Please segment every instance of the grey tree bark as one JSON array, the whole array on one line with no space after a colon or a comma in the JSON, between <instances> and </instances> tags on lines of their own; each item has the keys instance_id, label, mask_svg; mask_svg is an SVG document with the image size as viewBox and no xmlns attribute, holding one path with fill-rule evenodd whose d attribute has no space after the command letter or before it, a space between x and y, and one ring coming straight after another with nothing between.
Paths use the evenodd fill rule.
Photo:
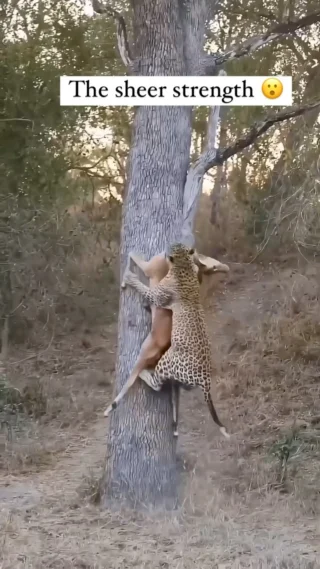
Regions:
<instances>
[{"instance_id":1,"label":"grey tree bark","mask_svg":"<svg viewBox=\"0 0 320 569\"><path fill-rule=\"evenodd\" d=\"M193 243L193 221L202 186L203 176L208 169L222 163L228 158L249 145L276 122L302 114L301 109L284 113L253 126L251 130L227 149L216 150L214 144L218 113L213 107L208 125L207 145L203 154L189 170L189 164L192 124L192 107L139 107L136 112L123 211L121 247L121 279L130 251L142 254L148 258L164 250L167 244L178 239ZM172 431L172 412L169 394L165 389L155 393L140 382L133 387L110 418L107 446L106 468L102 485L104 505L119 507L122 502L137 507L158 505L172 509L177 502L179 482L177 472L175 440ZM259 38L255 38L217 58L204 53L205 25L213 15L215 1L206 0L132 0L134 50L129 52L126 32L123 18L112 8L104 7L94 0L94 10L99 14L112 13L118 23L118 45L123 60L132 74L153 76L217 74L217 66L229 59L246 55L284 34L300 28L300 22L271 30ZM133 291L127 288L120 295L120 305L115 392L119 391L128 377L139 351L140 347L150 328L150 317ZM312 20L320 21L320 10Z\"/></svg>"},{"instance_id":2,"label":"grey tree bark","mask_svg":"<svg viewBox=\"0 0 320 569\"><path fill-rule=\"evenodd\" d=\"M139 107L136 112L131 153L129 161L128 184L123 214L121 253L121 270L123 274L129 251L141 252L147 259L165 249L166 245L178 238L182 224L184 189L189 163L192 125L192 107ZM172 428L172 411L168 391L154 393L141 383L130 391L115 413L111 415L108 442L108 461L105 479L105 502L111 498L119 500L124 499L134 504L165 504L166 499L171 508L177 497L176 445ZM197 16L192 44L187 45L190 32L192 12L187 13L183 4L172 0L160 0L153 2L146 0L133 1L136 75L190 75L189 47L201 49L204 35L204 22ZM142 342L150 329L150 316L143 309L135 293L125 289L120 298L120 308L116 391L120 389L130 373ZM197 54L193 48L192 59ZM180 25L183 17L184 26Z\"/></svg>"}]
</instances>

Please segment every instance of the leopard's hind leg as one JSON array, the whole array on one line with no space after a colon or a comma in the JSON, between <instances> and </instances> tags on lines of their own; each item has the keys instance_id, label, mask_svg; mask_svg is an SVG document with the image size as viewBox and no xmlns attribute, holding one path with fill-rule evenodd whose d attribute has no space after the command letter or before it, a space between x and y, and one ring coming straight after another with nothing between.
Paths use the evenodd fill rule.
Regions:
<instances>
[{"instance_id":1,"label":"leopard's hind leg","mask_svg":"<svg viewBox=\"0 0 320 569\"><path fill-rule=\"evenodd\" d=\"M178 382L176 381L172 381L171 384L172 409L173 417L173 433L175 437L178 437L178 423L179 413L180 391L180 386Z\"/></svg>"},{"instance_id":2,"label":"leopard's hind leg","mask_svg":"<svg viewBox=\"0 0 320 569\"><path fill-rule=\"evenodd\" d=\"M173 422L174 436L178 437L178 431L177 427L178 423L179 409L180 387L186 385L191 388L195 386L195 383L188 372L189 366L181 366L181 355L175 353L171 346L160 359L153 373L144 369L140 374L140 378L150 387L154 390L159 391L164 383L171 380L171 394L172 400Z\"/></svg>"}]
</instances>

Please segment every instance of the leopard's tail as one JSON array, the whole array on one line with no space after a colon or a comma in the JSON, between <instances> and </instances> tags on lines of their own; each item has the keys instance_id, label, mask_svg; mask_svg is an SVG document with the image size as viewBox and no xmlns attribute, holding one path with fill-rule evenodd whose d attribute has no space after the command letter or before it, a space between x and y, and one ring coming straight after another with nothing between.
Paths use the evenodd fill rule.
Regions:
<instances>
[{"instance_id":1,"label":"leopard's tail","mask_svg":"<svg viewBox=\"0 0 320 569\"><path fill-rule=\"evenodd\" d=\"M220 427L220 431L223 435L224 436L229 439L230 435L227 431L225 427L221 422L218 416L214 406L212 400L210 392L206 392L205 394L205 398L209 408L210 413L215 423Z\"/></svg>"}]
</instances>

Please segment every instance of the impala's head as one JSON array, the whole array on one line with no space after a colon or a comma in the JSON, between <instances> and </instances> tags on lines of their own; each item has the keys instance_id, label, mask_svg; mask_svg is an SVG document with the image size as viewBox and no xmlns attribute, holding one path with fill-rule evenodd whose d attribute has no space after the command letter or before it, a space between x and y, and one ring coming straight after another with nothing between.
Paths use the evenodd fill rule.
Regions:
<instances>
[{"instance_id":1,"label":"impala's head","mask_svg":"<svg viewBox=\"0 0 320 569\"><path fill-rule=\"evenodd\" d=\"M229 269L228 265L224 264L213 258L200 254L195 250L194 257L194 262L198 265L200 274L205 274L210 275L208 274L223 273L229 273Z\"/></svg>"}]
</instances>

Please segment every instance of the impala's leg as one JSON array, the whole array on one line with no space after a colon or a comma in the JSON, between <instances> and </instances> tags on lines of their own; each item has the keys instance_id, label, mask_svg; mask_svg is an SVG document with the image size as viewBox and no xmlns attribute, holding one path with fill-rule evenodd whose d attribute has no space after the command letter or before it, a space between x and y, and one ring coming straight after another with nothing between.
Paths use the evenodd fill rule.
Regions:
<instances>
[{"instance_id":1,"label":"impala's leg","mask_svg":"<svg viewBox=\"0 0 320 569\"><path fill-rule=\"evenodd\" d=\"M105 411L104 414L105 417L108 417L111 412L112 411L116 408L121 400L125 395L138 378L141 367L138 362L136 366L134 368L131 374L121 390L112 403L108 407Z\"/></svg>"},{"instance_id":2,"label":"impala's leg","mask_svg":"<svg viewBox=\"0 0 320 569\"><path fill-rule=\"evenodd\" d=\"M130 265L131 266L130 260L143 272L146 277L146 272L147 271L149 266L149 262L146 261L142 258L137 255L137 254L130 252L128 256Z\"/></svg>"},{"instance_id":3,"label":"impala's leg","mask_svg":"<svg viewBox=\"0 0 320 569\"><path fill-rule=\"evenodd\" d=\"M151 364L152 365L161 357L161 353L151 334L149 334L143 343L137 360L131 373L127 381L124 385L119 393L114 400L112 404L110 404L104 413L104 416L107 417L111 411L115 409L128 391L138 378L141 371L146 368Z\"/></svg>"},{"instance_id":4,"label":"impala's leg","mask_svg":"<svg viewBox=\"0 0 320 569\"><path fill-rule=\"evenodd\" d=\"M142 272L147 282L148 277L147 273L150 266L150 261L146 261L137 255L133 253L129 252L129 258ZM149 312L151 312L151 308L149 303L145 300L143 300L142 303L143 307ZM131 263L130 266L131 268Z\"/></svg>"},{"instance_id":5,"label":"impala's leg","mask_svg":"<svg viewBox=\"0 0 320 569\"><path fill-rule=\"evenodd\" d=\"M130 382L131 377L130 377L125 384L120 392L113 401L107 408L104 412L104 417L108 417L113 410L117 407L119 402L130 388L132 384L131 380Z\"/></svg>"}]
</instances>

